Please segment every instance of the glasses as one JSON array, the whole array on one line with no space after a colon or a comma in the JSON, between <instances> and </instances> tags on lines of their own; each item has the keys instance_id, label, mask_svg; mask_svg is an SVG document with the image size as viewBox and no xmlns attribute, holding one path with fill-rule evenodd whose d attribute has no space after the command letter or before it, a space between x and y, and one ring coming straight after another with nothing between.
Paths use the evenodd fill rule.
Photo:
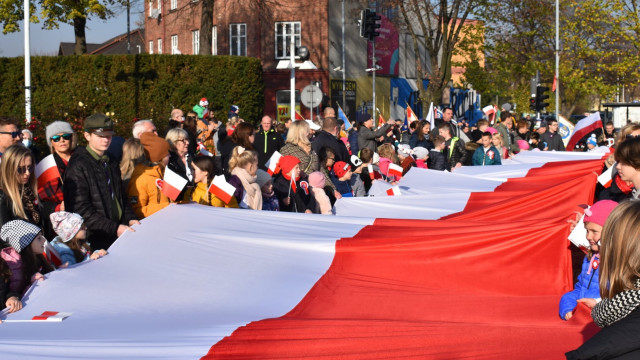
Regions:
<instances>
[{"instance_id":1,"label":"glasses","mask_svg":"<svg viewBox=\"0 0 640 360\"><path fill-rule=\"evenodd\" d=\"M187 143L189 142L189 140L185 138L186 139L180 139L176 140L176 142L180 142Z\"/></svg>"},{"instance_id":2,"label":"glasses","mask_svg":"<svg viewBox=\"0 0 640 360\"><path fill-rule=\"evenodd\" d=\"M51 140L54 142L58 142L62 139L66 140L68 141L72 139L72 134L64 134L62 135L55 135L51 137Z\"/></svg>"},{"instance_id":3,"label":"glasses","mask_svg":"<svg viewBox=\"0 0 640 360\"><path fill-rule=\"evenodd\" d=\"M22 132L20 131L15 131L11 132L0 132L0 134L7 134L11 135L12 138L21 137L22 137Z\"/></svg>"},{"instance_id":4,"label":"glasses","mask_svg":"<svg viewBox=\"0 0 640 360\"><path fill-rule=\"evenodd\" d=\"M18 166L17 168L17 172L19 175L23 175L24 174L28 171L31 175L34 171L34 165L30 165L28 166Z\"/></svg>"},{"instance_id":5,"label":"glasses","mask_svg":"<svg viewBox=\"0 0 640 360\"><path fill-rule=\"evenodd\" d=\"M634 139L640 136L640 135L629 134L627 135L626 135L625 139L628 140Z\"/></svg>"}]
</instances>

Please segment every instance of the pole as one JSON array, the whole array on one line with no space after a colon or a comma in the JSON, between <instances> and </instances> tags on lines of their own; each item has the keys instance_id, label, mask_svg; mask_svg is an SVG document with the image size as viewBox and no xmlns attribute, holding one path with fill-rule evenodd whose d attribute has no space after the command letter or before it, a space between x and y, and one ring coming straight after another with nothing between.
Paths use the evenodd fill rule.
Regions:
<instances>
[{"instance_id":1,"label":"pole","mask_svg":"<svg viewBox=\"0 0 640 360\"><path fill-rule=\"evenodd\" d=\"M555 74L556 82L555 80L556 86L555 92L556 114L556 120L560 121L559 120L560 110L561 106L559 96L559 87L560 83L559 70L560 43L559 45L559 0L556 0L556 17L555 21L556 21L556 40L555 63Z\"/></svg>"},{"instance_id":2,"label":"pole","mask_svg":"<svg viewBox=\"0 0 640 360\"><path fill-rule=\"evenodd\" d=\"M540 85L540 74L539 70L536 70L536 88ZM538 120L542 119L540 117L540 112L537 108L536 111L536 119ZM536 94L537 94L537 90L536 89Z\"/></svg>"},{"instance_id":3,"label":"pole","mask_svg":"<svg viewBox=\"0 0 640 360\"><path fill-rule=\"evenodd\" d=\"M373 72L372 79L372 108L373 112L372 116L374 119L374 123L376 123L375 117L376 101L376 72L377 68L376 67L375 46L375 37L372 43L372 74Z\"/></svg>"},{"instance_id":4,"label":"pole","mask_svg":"<svg viewBox=\"0 0 640 360\"><path fill-rule=\"evenodd\" d=\"M343 110L343 112L346 107L346 72L345 49L345 0L342 0L342 102L341 106Z\"/></svg>"},{"instance_id":5,"label":"pole","mask_svg":"<svg viewBox=\"0 0 640 360\"><path fill-rule=\"evenodd\" d=\"M25 119L27 124L29 124L32 118L31 113L31 75L30 52L30 21L29 23L30 15L30 4L29 0L24 0L24 48L25 82Z\"/></svg>"},{"instance_id":6,"label":"pole","mask_svg":"<svg viewBox=\"0 0 640 360\"><path fill-rule=\"evenodd\" d=\"M127 54L130 54L130 0L127 0Z\"/></svg>"},{"instance_id":7,"label":"pole","mask_svg":"<svg viewBox=\"0 0 640 360\"><path fill-rule=\"evenodd\" d=\"M290 64L291 68L290 77L290 111L291 119L295 121L295 60L295 46L294 29L291 25L290 44Z\"/></svg>"}]
</instances>

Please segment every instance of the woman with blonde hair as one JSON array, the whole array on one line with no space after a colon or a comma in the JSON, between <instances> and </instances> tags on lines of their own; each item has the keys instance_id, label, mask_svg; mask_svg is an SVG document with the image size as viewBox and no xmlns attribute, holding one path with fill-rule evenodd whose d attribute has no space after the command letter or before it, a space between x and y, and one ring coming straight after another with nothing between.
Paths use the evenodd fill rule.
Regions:
<instances>
[{"instance_id":1,"label":"woman with blonde hair","mask_svg":"<svg viewBox=\"0 0 640 360\"><path fill-rule=\"evenodd\" d=\"M128 187L128 183L130 179L134 169L137 164L144 162L144 148L141 143L139 139L134 138L130 138L125 141L123 145L123 155L122 159L120 163L121 177L125 188Z\"/></svg>"},{"instance_id":2,"label":"woman with blonde hair","mask_svg":"<svg viewBox=\"0 0 640 360\"><path fill-rule=\"evenodd\" d=\"M600 276L599 280L601 301L594 305L591 314L594 321L602 329L579 348L566 354L567 359L609 359L616 358L635 359L640 356L640 343L637 335L640 328L640 201L626 201L617 206L610 214L606 221L601 235L600 264Z\"/></svg>"},{"instance_id":3,"label":"woman with blonde hair","mask_svg":"<svg viewBox=\"0 0 640 360\"><path fill-rule=\"evenodd\" d=\"M319 170L318 156L312 148L309 140L310 130L309 124L305 121L295 121L290 126L284 146L280 149L280 153L284 156L290 155L300 159L301 178L306 179L309 174Z\"/></svg>"},{"instance_id":4,"label":"woman with blonde hair","mask_svg":"<svg viewBox=\"0 0 640 360\"><path fill-rule=\"evenodd\" d=\"M2 190L0 192L0 226L12 220L21 219L37 225L41 226L43 222L42 214L36 192L35 164L30 150L21 145L11 145L3 154L0 164L0 186Z\"/></svg>"},{"instance_id":5,"label":"woman with blonde hair","mask_svg":"<svg viewBox=\"0 0 640 360\"><path fill-rule=\"evenodd\" d=\"M191 183L193 178L192 154L189 153L189 145L190 141L188 132L184 129L180 128L175 128L168 131L165 137L169 144L170 148L170 159L167 167Z\"/></svg>"},{"instance_id":6,"label":"woman with blonde hair","mask_svg":"<svg viewBox=\"0 0 640 360\"><path fill-rule=\"evenodd\" d=\"M231 172L231 177L228 182L236 188L234 195L238 203L240 208L258 210L262 210L262 195L260 187L257 182L258 157L255 151L246 149L241 146L237 146L233 149L231 158L229 161L229 168Z\"/></svg>"}]
</instances>

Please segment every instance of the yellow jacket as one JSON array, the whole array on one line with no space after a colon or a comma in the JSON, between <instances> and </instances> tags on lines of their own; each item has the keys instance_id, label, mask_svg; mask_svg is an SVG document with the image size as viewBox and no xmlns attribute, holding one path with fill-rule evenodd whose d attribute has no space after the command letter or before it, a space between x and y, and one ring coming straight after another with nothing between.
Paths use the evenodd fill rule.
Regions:
<instances>
[{"instance_id":1,"label":"yellow jacket","mask_svg":"<svg viewBox=\"0 0 640 360\"><path fill-rule=\"evenodd\" d=\"M218 198L214 195L209 193L206 184L202 183L198 183L196 187L195 186L191 192L190 197L193 202L204 205L208 205L216 207L237 208L239 207L235 198L232 196L229 204L225 204L222 200Z\"/></svg>"},{"instance_id":2,"label":"yellow jacket","mask_svg":"<svg viewBox=\"0 0 640 360\"><path fill-rule=\"evenodd\" d=\"M138 218L142 219L149 216L170 204L169 198L160 191L156 184L156 179L162 179L162 171L159 164L152 167L145 166L144 164L138 164L134 169L128 187L127 192L133 209Z\"/></svg>"}]
</instances>

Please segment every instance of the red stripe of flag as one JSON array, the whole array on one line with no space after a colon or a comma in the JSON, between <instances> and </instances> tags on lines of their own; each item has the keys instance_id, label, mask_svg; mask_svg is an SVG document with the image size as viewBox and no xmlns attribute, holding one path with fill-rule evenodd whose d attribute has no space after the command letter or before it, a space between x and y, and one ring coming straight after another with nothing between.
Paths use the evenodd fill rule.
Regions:
<instances>
[{"instance_id":1,"label":"red stripe of flag","mask_svg":"<svg viewBox=\"0 0 640 360\"><path fill-rule=\"evenodd\" d=\"M165 171L163 185L161 188L161 192L173 201L175 201L186 185L188 181L179 175L172 171L166 166Z\"/></svg>"},{"instance_id":2,"label":"red stripe of flag","mask_svg":"<svg viewBox=\"0 0 640 360\"><path fill-rule=\"evenodd\" d=\"M390 165L389 163L388 174L389 175L394 176L397 178L401 178L402 176L403 168L395 164L391 163Z\"/></svg>"},{"instance_id":3,"label":"red stripe of flag","mask_svg":"<svg viewBox=\"0 0 640 360\"><path fill-rule=\"evenodd\" d=\"M585 136L598 128L602 128L603 127L599 112L596 112L583 119L578 122L575 127L573 133L568 141L566 148L567 151L572 151L579 140Z\"/></svg>"}]
</instances>

